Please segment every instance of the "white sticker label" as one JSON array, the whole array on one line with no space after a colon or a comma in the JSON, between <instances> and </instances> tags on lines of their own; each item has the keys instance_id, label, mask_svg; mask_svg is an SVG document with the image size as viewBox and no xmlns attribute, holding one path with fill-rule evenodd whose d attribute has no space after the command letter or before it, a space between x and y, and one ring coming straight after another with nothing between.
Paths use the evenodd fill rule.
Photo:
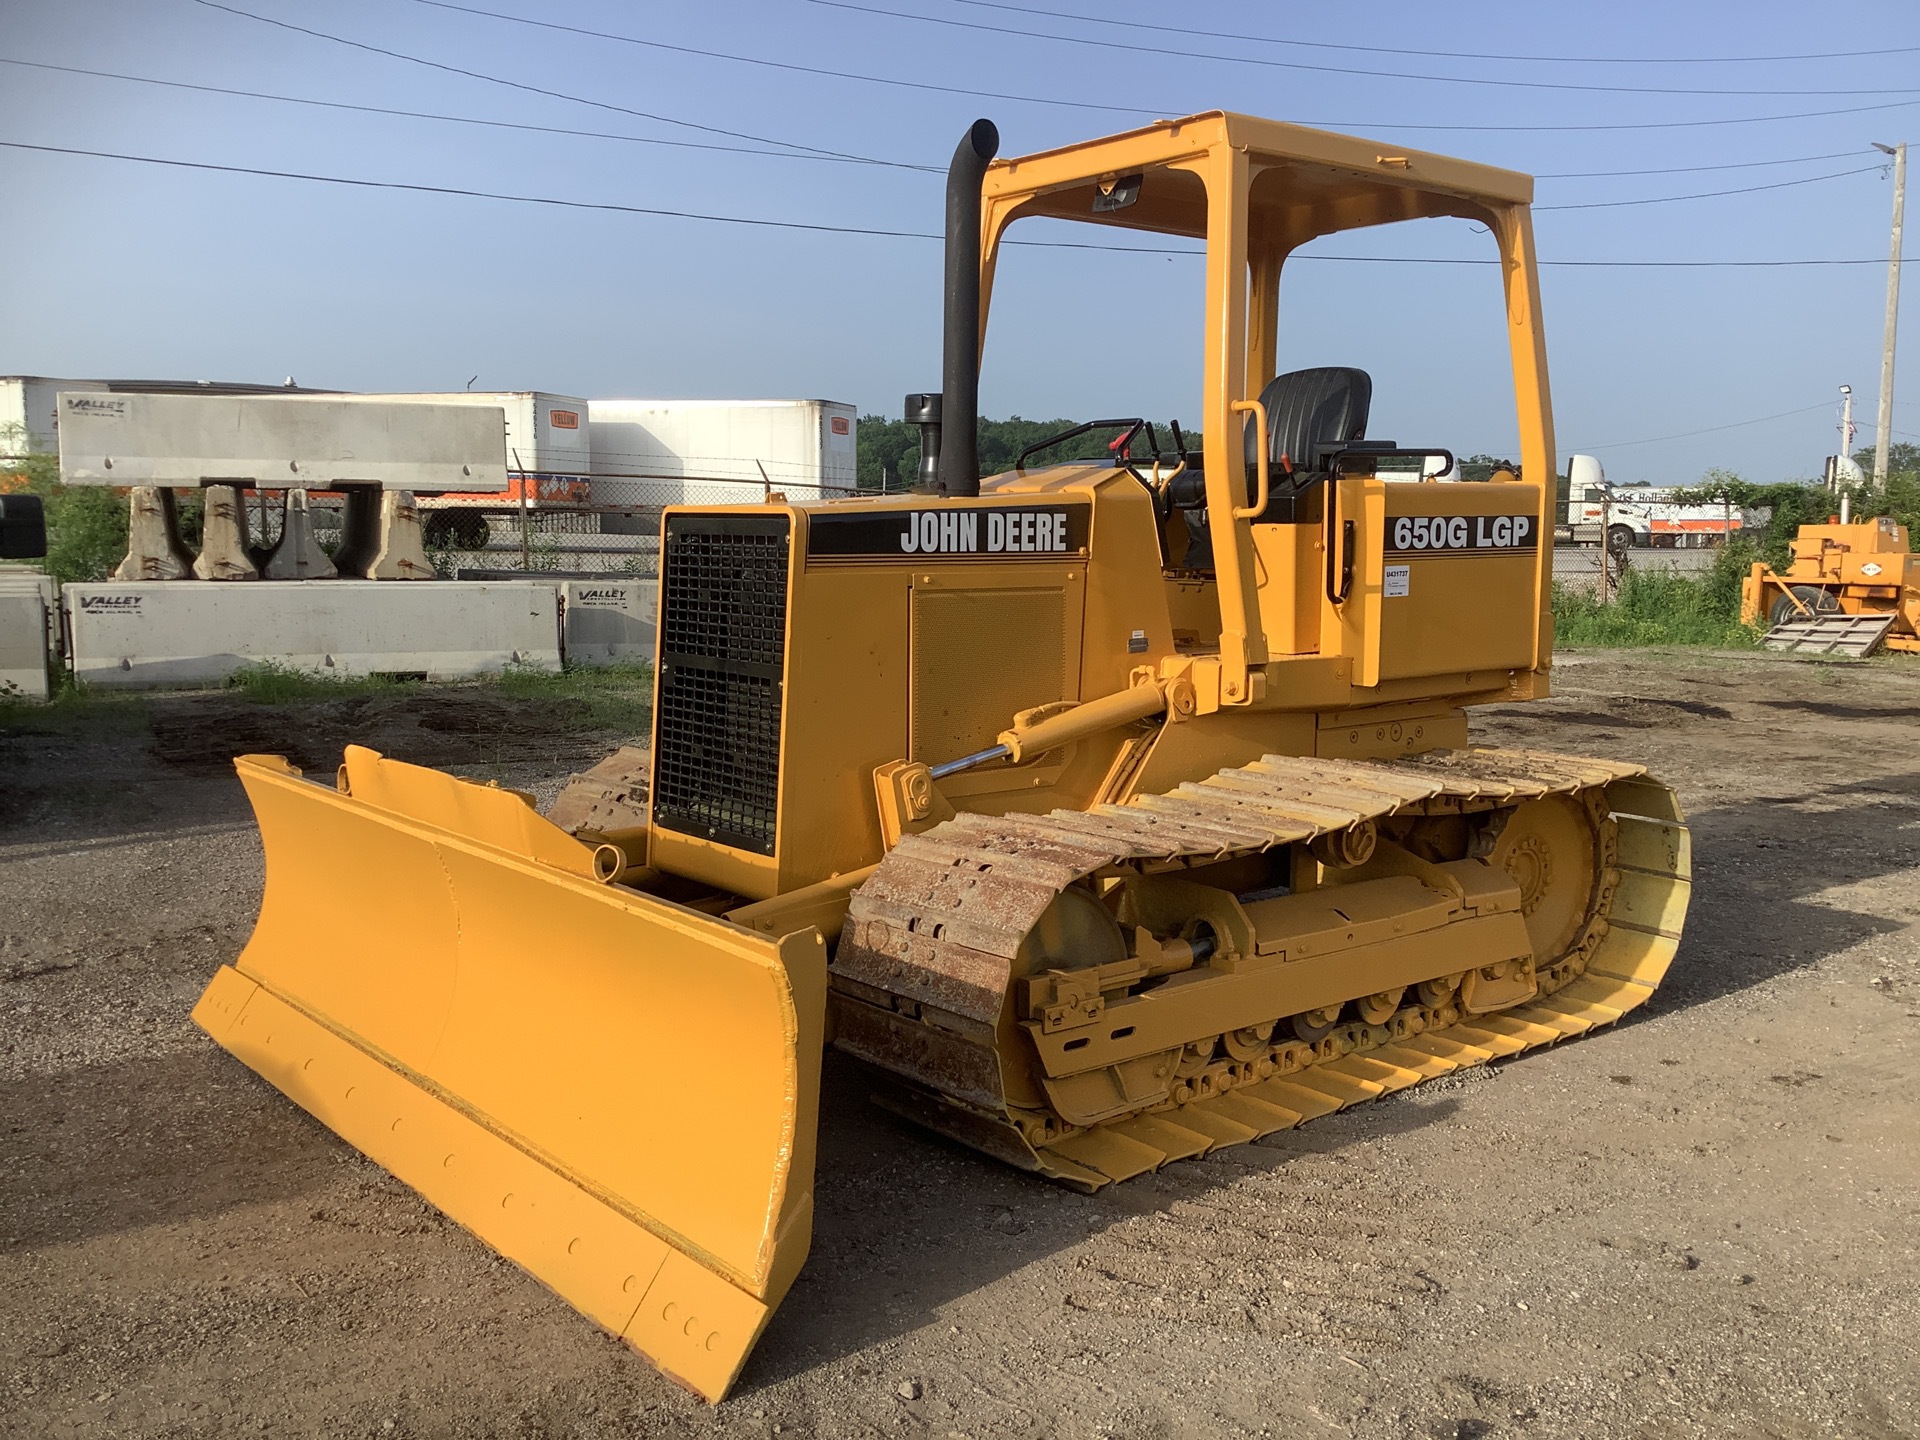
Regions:
<instances>
[{"instance_id":1,"label":"white sticker label","mask_svg":"<svg viewBox=\"0 0 1920 1440\"><path fill-rule=\"evenodd\" d=\"M1386 598L1407 597L1410 592L1410 565L1389 565L1385 567L1383 593Z\"/></svg>"}]
</instances>

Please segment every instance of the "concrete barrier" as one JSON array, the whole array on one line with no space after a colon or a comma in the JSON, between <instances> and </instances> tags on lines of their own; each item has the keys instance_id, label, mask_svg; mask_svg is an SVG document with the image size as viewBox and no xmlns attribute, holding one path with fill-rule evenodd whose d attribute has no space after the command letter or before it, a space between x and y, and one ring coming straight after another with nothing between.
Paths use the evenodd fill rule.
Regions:
<instances>
[{"instance_id":1,"label":"concrete barrier","mask_svg":"<svg viewBox=\"0 0 1920 1440\"><path fill-rule=\"evenodd\" d=\"M43 702L50 698L50 663L57 646L57 613L54 581L38 572L0 568L0 700L30 700Z\"/></svg>"},{"instance_id":2,"label":"concrete barrier","mask_svg":"<svg viewBox=\"0 0 1920 1440\"><path fill-rule=\"evenodd\" d=\"M338 580L283 584L222 585L206 582L114 582L66 585L62 598L67 617L70 663L77 679L104 687L131 688L217 684L248 664L270 662L301 670L343 675L392 674L451 679L496 672L515 664L557 672L562 664L559 587L537 581L392 583Z\"/></svg>"},{"instance_id":3,"label":"concrete barrier","mask_svg":"<svg viewBox=\"0 0 1920 1440\"><path fill-rule=\"evenodd\" d=\"M568 663L596 665L650 661L654 659L658 581L648 578L609 576L589 580L573 579L558 582L563 604L563 647Z\"/></svg>"}]
</instances>

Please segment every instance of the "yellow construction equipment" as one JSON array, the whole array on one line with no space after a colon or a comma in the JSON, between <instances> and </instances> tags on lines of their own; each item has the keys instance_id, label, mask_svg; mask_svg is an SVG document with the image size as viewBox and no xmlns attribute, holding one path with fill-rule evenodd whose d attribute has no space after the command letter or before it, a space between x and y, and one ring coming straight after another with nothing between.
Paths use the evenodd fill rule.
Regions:
<instances>
[{"instance_id":1,"label":"yellow construction equipment","mask_svg":"<svg viewBox=\"0 0 1920 1440\"><path fill-rule=\"evenodd\" d=\"M1751 626L1764 622L1787 633L1819 625L1826 616L1848 616L1883 622L1872 627L1873 642L1894 650L1920 654L1920 557L1911 552L1907 527L1888 517L1845 522L1834 516L1828 523L1801 525L1792 544L1792 560L1784 574L1757 562L1742 583L1742 622Z\"/></svg>"},{"instance_id":2,"label":"yellow construction equipment","mask_svg":"<svg viewBox=\"0 0 1920 1440\"><path fill-rule=\"evenodd\" d=\"M333 785L314 784L274 756L238 761L266 842L268 886L256 934L195 1011L213 1037L351 1142L700 1394L721 1397L801 1264L809 1240L819 1064L826 1037L867 1064L884 1103L993 1156L1085 1190L1613 1022L1648 998L1674 954L1689 896L1688 837L1672 792L1633 764L1470 746L1465 707L1547 694L1555 460L1526 176L1218 111L1007 162L987 121L968 130L948 174L944 388L907 401L923 432L923 484L915 494L668 510L664 518L653 739L574 779L545 818L526 797L352 750ZM1113 457L976 478L977 368L988 294L1009 225L1036 215L1205 241L1204 421L1198 446L1123 420ZM1435 481L1445 451L1366 439L1370 379L1349 367L1276 373L1279 275L1291 251L1340 230L1441 215L1487 227L1499 250L1522 461L1480 483ZM324 872L351 901L352 932L313 923L310 880Z\"/></svg>"}]
</instances>

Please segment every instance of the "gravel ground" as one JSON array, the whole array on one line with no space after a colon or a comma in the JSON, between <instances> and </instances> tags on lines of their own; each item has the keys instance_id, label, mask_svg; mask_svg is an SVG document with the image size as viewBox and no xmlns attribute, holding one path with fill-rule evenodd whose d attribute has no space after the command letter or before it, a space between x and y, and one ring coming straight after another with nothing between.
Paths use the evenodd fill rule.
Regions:
<instances>
[{"instance_id":1,"label":"gravel ground","mask_svg":"<svg viewBox=\"0 0 1920 1440\"><path fill-rule=\"evenodd\" d=\"M543 792L618 738L574 733L565 712L459 692L263 709L213 695L114 708L41 734L0 733L0 1433L9 1435L626 1436L1891 1436L1920 1434L1920 1277L1913 1086L1919 1068L1920 662L1820 665L1772 656L1562 656L1554 701L1481 713L1480 738L1644 761L1679 788L1695 829L1696 889L1687 939L1662 992L1618 1029L1412 1092L1085 1198L901 1126L864 1102L856 1075L829 1057L814 1252L728 1403L706 1408L430 1209L213 1046L186 1019L202 984L245 943L262 864L243 798L222 758L237 748L288 748L318 766L346 739ZM354 908L317 877L315 921L353 944Z\"/></svg>"}]
</instances>

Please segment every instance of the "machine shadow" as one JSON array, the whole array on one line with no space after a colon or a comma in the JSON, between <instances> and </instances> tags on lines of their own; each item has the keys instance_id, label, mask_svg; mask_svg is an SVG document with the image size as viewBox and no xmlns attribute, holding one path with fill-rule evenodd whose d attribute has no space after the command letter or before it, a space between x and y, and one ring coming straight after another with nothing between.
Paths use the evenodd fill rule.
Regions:
<instances>
[{"instance_id":1,"label":"machine shadow","mask_svg":"<svg viewBox=\"0 0 1920 1440\"><path fill-rule=\"evenodd\" d=\"M235 829L250 824L250 812L238 785L207 784L207 778L172 775L154 765L141 746L124 739L71 741L35 735L16 735L0 739L0 865L10 860L88 853L103 847L165 840L214 828Z\"/></svg>"},{"instance_id":2,"label":"machine shadow","mask_svg":"<svg viewBox=\"0 0 1920 1440\"><path fill-rule=\"evenodd\" d=\"M1704 1003L1807 967L1872 937L1903 929L1903 922L1840 908L1819 898L1828 891L1911 868L1920 861L1910 836L1881 817L1864 824L1862 810L1906 810L1920 823L1920 771L1809 788L1797 794L1706 810L1687 818L1693 834L1693 891L1689 921L1676 959L1662 988L1629 1023Z\"/></svg>"},{"instance_id":3,"label":"machine shadow","mask_svg":"<svg viewBox=\"0 0 1920 1440\"><path fill-rule=\"evenodd\" d=\"M1117 1221L1231 1185L1241 1174L1284 1167L1294 1157L1446 1122L1459 1101L1394 1097L1085 1196L1016 1170L898 1121L868 1101L864 1077L854 1063L830 1053L824 1083L815 1236L808 1264L743 1374L740 1393L751 1392L934 1322L945 1305L1084 1241ZM1822 891L1914 866L1911 839L1860 823L1859 808L1891 804L1919 812L1920 771L1702 811L1688 818L1694 834L1694 892L1685 941L1661 991L1623 1024L1648 1024L1817 963L1902 924L1821 903Z\"/></svg>"},{"instance_id":4,"label":"machine shadow","mask_svg":"<svg viewBox=\"0 0 1920 1440\"><path fill-rule=\"evenodd\" d=\"M567 697L515 697L473 688L396 686L393 690L269 706L215 694L153 705L151 752L170 770L231 776L233 756L246 753L281 753L312 776L330 776L348 744L364 745L407 763L442 769L515 763L567 772L599 761L619 742L593 726L587 702Z\"/></svg>"},{"instance_id":5,"label":"machine shadow","mask_svg":"<svg viewBox=\"0 0 1920 1440\"><path fill-rule=\"evenodd\" d=\"M830 1053L824 1087L814 1237L807 1265L749 1361L735 1394L745 1395L933 1323L945 1305L1069 1249L1122 1221L1230 1187L1241 1175L1274 1170L1301 1153L1327 1153L1443 1120L1458 1106L1453 1099L1417 1106L1382 1105L1330 1116L1307 1127L1222 1151L1086 1195L1005 1165L897 1118L872 1102L860 1063Z\"/></svg>"},{"instance_id":6,"label":"machine shadow","mask_svg":"<svg viewBox=\"0 0 1920 1440\"><path fill-rule=\"evenodd\" d=\"M281 1199L303 1192L328 1173L341 1142L210 1043L166 1056L129 1058L0 1083L0 1113L31 1121L0 1128L0 1216L6 1217L6 1248L38 1248L84 1241L146 1226L203 1220L240 1206Z\"/></svg>"},{"instance_id":7,"label":"machine shadow","mask_svg":"<svg viewBox=\"0 0 1920 1440\"><path fill-rule=\"evenodd\" d=\"M215 827L253 829L252 814L233 770L233 757L248 753L281 754L321 781L331 776L348 744L366 745L401 761L520 785L564 776L600 761L628 737L605 728L586 701L570 697L517 698L480 689L397 687L392 691L267 705L222 692L146 696L137 713L119 707L76 718L63 727L0 733L0 864L10 857L78 854L111 845L170 839Z\"/></svg>"}]
</instances>

